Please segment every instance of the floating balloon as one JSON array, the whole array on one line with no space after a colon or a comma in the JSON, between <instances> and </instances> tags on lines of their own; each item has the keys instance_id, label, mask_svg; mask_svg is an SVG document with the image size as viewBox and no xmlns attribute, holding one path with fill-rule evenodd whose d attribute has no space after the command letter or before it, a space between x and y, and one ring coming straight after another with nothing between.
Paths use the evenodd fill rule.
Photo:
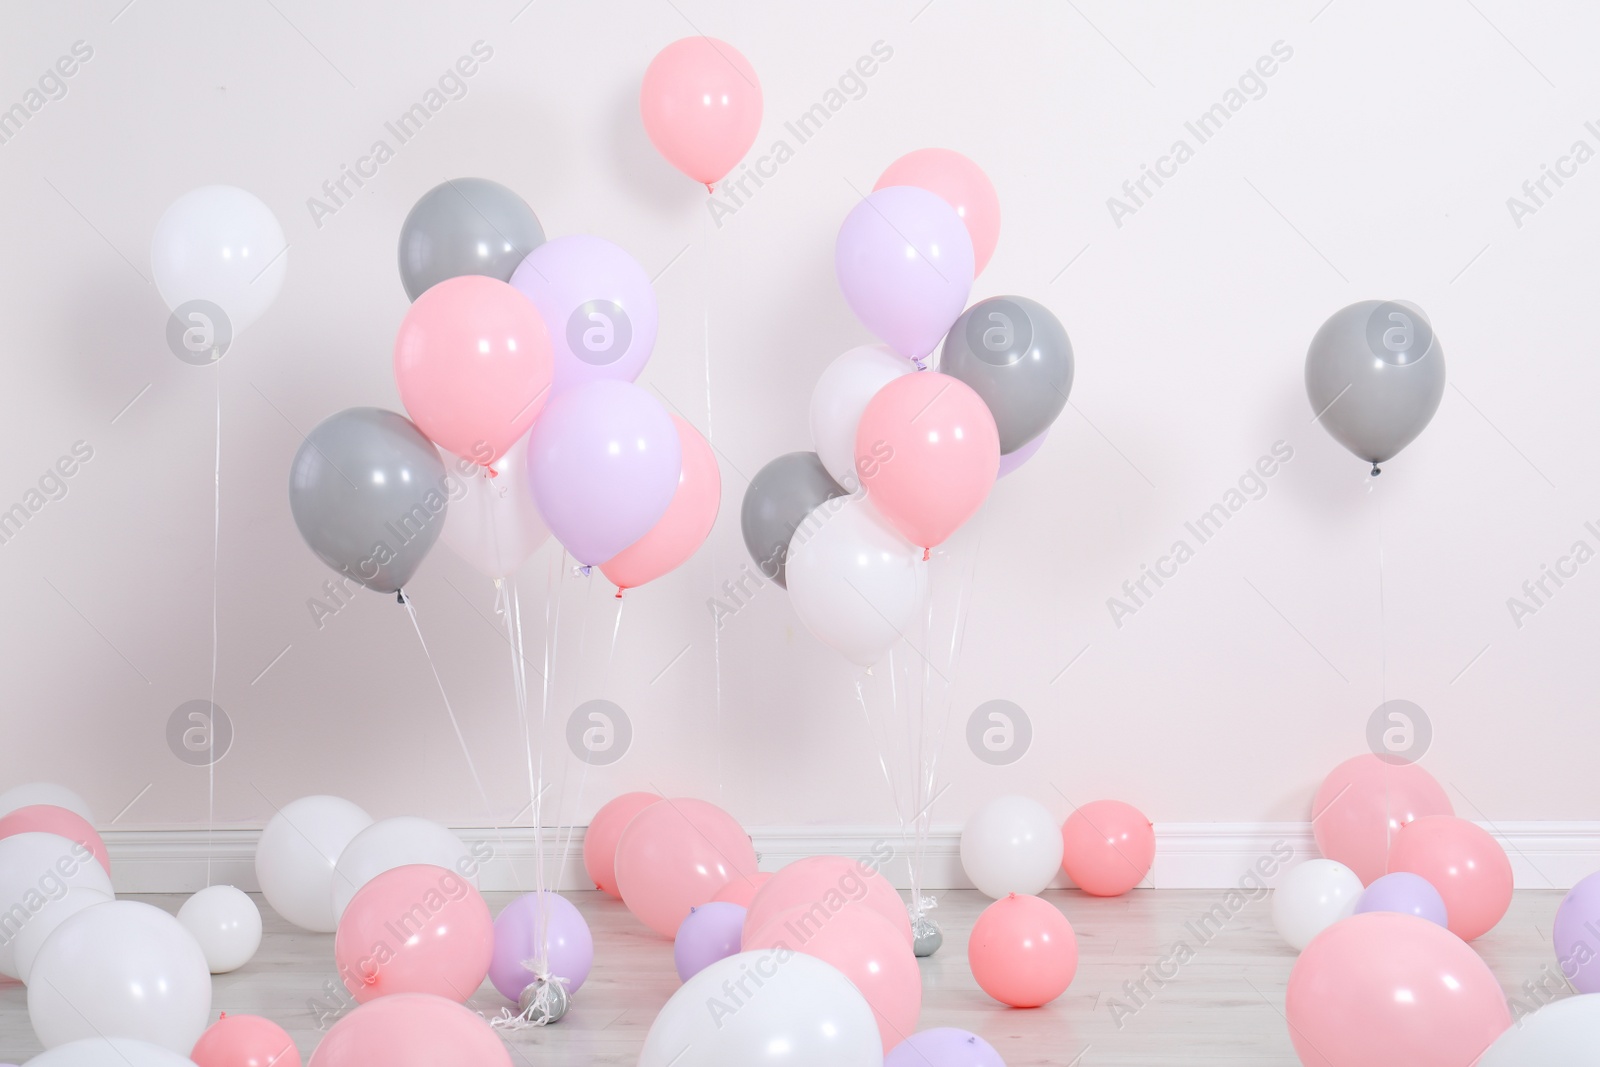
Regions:
<instances>
[{"instance_id":1,"label":"floating balloon","mask_svg":"<svg viewBox=\"0 0 1600 1067\"><path fill-rule=\"evenodd\" d=\"M404 993L382 997L360 1006L332 1026L311 1055L310 1067L512 1067L512 1059L506 1044L481 1016L452 1000L426 994Z\"/></svg>"},{"instance_id":2,"label":"floating balloon","mask_svg":"<svg viewBox=\"0 0 1600 1067\"><path fill-rule=\"evenodd\" d=\"M1554 949L1563 973L1574 989L1583 994L1600 993L1600 871L1582 879L1568 892L1557 911L1553 931Z\"/></svg>"},{"instance_id":3,"label":"floating balloon","mask_svg":"<svg viewBox=\"0 0 1600 1067\"><path fill-rule=\"evenodd\" d=\"M402 224L399 242L399 266L402 283L409 299L414 301L435 284L459 276L482 275L507 283L522 260L545 243L545 233L535 213L519 196L501 184L483 178L467 177L448 180L420 197Z\"/></svg>"},{"instance_id":4,"label":"floating balloon","mask_svg":"<svg viewBox=\"0 0 1600 1067\"><path fill-rule=\"evenodd\" d=\"M280 294L287 274L288 246L281 226L268 205L244 189L225 185L210 185L187 192L166 208L153 233L151 255L153 278L162 299L184 327L200 331L208 338L207 351L197 362L210 362L224 355L228 342L257 320Z\"/></svg>"},{"instance_id":5,"label":"floating balloon","mask_svg":"<svg viewBox=\"0 0 1600 1067\"><path fill-rule=\"evenodd\" d=\"M589 926L579 911L568 899L550 891L520 895L495 918L493 929L493 953L488 975L498 991L509 1000L519 1003L524 991L537 980L542 949L544 964L550 977L563 979L566 994L576 993L586 981L594 962L594 942Z\"/></svg>"},{"instance_id":6,"label":"floating balloon","mask_svg":"<svg viewBox=\"0 0 1600 1067\"><path fill-rule=\"evenodd\" d=\"M64 808L77 814L92 825L94 818L88 804L76 793L65 787L50 783L29 783L13 787L0 795L0 815L6 815L20 808L37 805L47 805Z\"/></svg>"},{"instance_id":7,"label":"floating balloon","mask_svg":"<svg viewBox=\"0 0 1600 1067\"><path fill-rule=\"evenodd\" d=\"M718 890L737 874L754 874L757 860L749 836L727 812L707 802L690 798L672 798L643 809L624 829L616 851L616 881L624 902L635 916L663 937L672 938L692 908L709 903Z\"/></svg>"},{"instance_id":8,"label":"floating balloon","mask_svg":"<svg viewBox=\"0 0 1600 1067\"><path fill-rule=\"evenodd\" d=\"M466 458L443 453L452 500L440 535L448 547L488 578L504 578L513 575L551 536L533 500L526 473L527 453L525 438L490 466L480 466Z\"/></svg>"},{"instance_id":9,"label":"floating balloon","mask_svg":"<svg viewBox=\"0 0 1600 1067\"><path fill-rule=\"evenodd\" d=\"M894 379L913 372L913 365L882 345L866 345L851 349L832 361L819 377L810 401L810 430L817 457L835 482L853 491L860 487L860 476L856 470L855 448L857 431L862 415L874 395Z\"/></svg>"},{"instance_id":10,"label":"floating balloon","mask_svg":"<svg viewBox=\"0 0 1600 1067\"><path fill-rule=\"evenodd\" d=\"M332 933L338 925L333 909L333 888L335 865L346 846L375 820L362 809L339 797L315 795L303 797L284 805L270 820L258 840L254 865L259 885L268 904L290 923L313 932Z\"/></svg>"},{"instance_id":11,"label":"floating balloon","mask_svg":"<svg viewBox=\"0 0 1600 1067\"><path fill-rule=\"evenodd\" d=\"M0 817L0 840L26 831L54 834L82 844L88 848L109 875L110 871L109 858L103 841L88 820L69 809L52 805L40 804L19 808Z\"/></svg>"},{"instance_id":12,"label":"floating balloon","mask_svg":"<svg viewBox=\"0 0 1600 1067\"><path fill-rule=\"evenodd\" d=\"M341 915L334 945L335 964L344 985L360 1004L400 993L424 993L464 1003L476 991L488 974L495 943L495 929L489 908L474 886L456 871L427 863L396 867L374 876L356 892Z\"/></svg>"},{"instance_id":13,"label":"floating balloon","mask_svg":"<svg viewBox=\"0 0 1600 1067\"><path fill-rule=\"evenodd\" d=\"M887 878L871 863L849 857L828 855L807 857L790 863L774 874L756 876L766 880L749 903L746 930L751 933L785 911L797 907L813 908L819 906L831 912L850 906L867 908L888 921L908 947L914 942L907 906Z\"/></svg>"},{"instance_id":14,"label":"floating balloon","mask_svg":"<svg viewBox=\"0 0 1600 1067\"><path fill-rule=\"evenodd\" d=\"M1044 806L1029 798L1013 795L1004 795L987 802L969 817L961 832L960 853L962 866L968 877L980 891L993 899L1013 894L1032 895L1044 891L1061 867L1063 839L1055 819Z\"/></svg>"},{"instance_id":15,"label":"floating balloon","mask_svg":"<svg viewBox=\"0 0 1600 1067\"><path fill-rule=\"evenodd\" d=\"M1393 764L1369 753L1344 761L1329 774L1318 790L1312 804L1312 825L1318 850L1325 857L1345 864L1367 885L1387 872L1390 843L1401 827L1421 816L1454 814L1446 792L1429 773L1416 763Z\"/></svg>"},{"instance_id":16,"label":"floating balloon","mask_svg":"<svg viewBox=\"0 0 1600 1067\"><path fill-rule=\"evenodd\" d=\"M716 457L708 441L685 420L673 414L672 419L678 435L682 460L677 488L665 513L646 534L600 566L602 571L621 591L642 585L674 570L687 561L709 536L720 506L721 479Z\"/></svg>"},{"instance_id":17,"label":"floating balloon","mask_svg":"<svg viewBox=\"0 0 1600 1067\"><path fill-rule=\"evenodd\" d=\"M632 818L647 807L664 799L658 793L630 792L616 797L602 806L595 814L585 831L583 839L583 859L586 871L596 887L610 896L620 899L615 877L616 850L623 831Z\"/></svg>"},{"instance_id":18,"label":"floating balloon","mask_svg":"<svg viewBox=\"0 0 1600 1067\"><path fill-rule=\"evenodd\" d=\"M1407 872L1421 876L1437 889L1445 904L1450 932L1468 942L1488 932L1505 914L1512 900L1513 872L1505 850L1490 833L1473 823L1450 815L1422 817L1404 826L1395 836L1388 860L1391 872Z\"/></svg>"},{"instance_id":19,"label":"floating balloon","mask_svg":"<svg viewBox=\"0 0 1600 1067\"><path fill-rule=\"evenodd\" d=\"M1001 212L997 194L987 175L969 158L952 150L941 148L924 148L909 153L896 160L882 174L874 186L875 190L893 186L914 186L937 194L954 209L966 228L974 247L975 274L981 274L989 262L998 242Z\"/></svg>"},{"instance_id":20,"label":"floating balloon","mask_svg":"<svg viewBox=\"0 0 1600 1067\"><path fill-rule=\"evenodd\" d=\"M252 1015L224 1015L219 1021L211 1025L201 1037L189 1055L196 1067L300 1067L302 1061L294 1042L283 1028L266 1018Z\"/></svg>"},{"instance_id":21,"label":"floating balloon","mask_svg":"<svg viewBox=\"0 0 1600 1067\"><path fill-rule=\"evenodd\" d=\"M733 169L755 141L762 115L763 96L755 71L746 58L732 46L715 38L695 36L673 42L656 55L645 72L640 97L641 117L650 140L670 164L709 189Z\"/></svg>"},{"instance_id":22,"label":"floating balloon","mask_svg":"<svg viewBox=\"0 0 1600 1067\"><path fill-rule=\"evenodd\" d=\"M11 930L25 929L34 922L46 918L49 912L47 891L60 884L67 890L84 888L108 897L114 895L110 877L87 846L55 834L25 832L0 840L0 911ZM17 937L0 938L0 973L13 978L20 977L16 955Z\"/></svg>"},{"instance_id":23,"label":"floating balloon","mask_svg":"<svg viewBox=\"0 0 1600 1067\"><path fill-rule=\"evenodd\" d=\"M247 894L231 885L213 885L196 892L180 908L176 917L201 948L212 974L229 973L243 966L253 958L261 942L262 922L259 910Z\"/></svg>"},{"instance_id":24,"label":"floating balloon","mask_svg":"<svg viewBox=\"0 0 1600 1067\"><path fill-rule=\"evenodd\" d=\"M1318 934L1335 923L1352 915L1362 891L1361 881L1348 867L1329 859L1311 859L1290 870L1274 890L1272 896L1272 918L1279 936L1294 949L1301 950Z\"/></svg>"},{"instance_id":25,"label":"floating balloon","mask_svg":"<svg viewBox=\"0 0 1600 1067\"><path fill-rule=\"evenodd\" d=\"M940 372L964 382L980 396L992 414L998 430L1002 455L1017 451L1044 434L1067 404L1073 379L1074 365L1072 347L1064 329L1049 308L1019 295L987 298L962 313L946 336L939 363Z\"/></svg>"},{"instance_id":26,"label":"floating balloon","mask_svg":"<svg viewBox=\"0 0 1600 1067\"><path fill-rule=\"evenodd\" d=\"M982 1038L968 1031L955 1028L941 1027L922 1031L911 1035L889 1052L884 1059L884 1067L1007 1067L997 1050Z\"/></svg>"},{"instance_id":27,"label":"floating balloon","mask_svg":"<svg viewBox=\"0 0 1600 1067\"><path fill-rule=\"evenodd\" d=\"M1064 915L1053 905L1039 897L1012 894L991 903L979 917L968 940L968 961L976 982L987 994L1004 1004L1020 1008L1038 1007L1053 1000L1067 990L1077 970L1078 954L1075 933Z\"/></svg>"},{"instance_id":28,"label":"floating balloon","mask_svg":"<svg viewBox=\"0 0 1600 1067\"><path fill-rule=\"evenodd\" d=\"M1500 1036L1476 1063L1477 1067L1594 1067L1600 1045L1600 995L1591 994L1571 997L1547 1003L1531 1014L1520 1018Z\"/></svg>"},{"instance_id":29,"label":"floating balloon","mask_svg":"<svg viewBox=\"0 0 1600 1067\"><path fill-rule=\"evenodd\" d=\"M820 461L817 452L793 452L777 457L762 468L748 486L741 507L741 528L746 547L763 576L787 589L787 564L790 547L796 533L825 502L848 495L846 490L836 483Z\"/></svg>"},{"instance_id":30,"label":"floating balloon","mask_svg":"<svg viewBox=\"0 0 1600 1067\"><path fill-rule=\"evenodd\" d=\"M1076 809L1063 824L1060 834L1063 842L1062 869L1077 887L1093 896L1118 896L1138 886L1148 874L1155 858L1156 844L1153 826L1145 815L1131 805L1116 800L1101 800L1088 803Z\"/></svg>"},{"instance_id":31,"label":"floating balloon","mask_svg":"<svg viewBox=\"0 0 1600 1067\"><path fill-rule=\"evenodd\" d=\"M712 902L693 908L680 926L674 939L674 962L680 981L686 981L711 964L741 951L742 935L747 909L737 904Z\"/></svg>"},{"instance_id":32,"label":"floating balloon","mask_svg":"<svg viewBox=\"0 0 1600 1067\"><path fill-rule=\"evenodd\" d=\"M386 871L404 866L422 864L443 868L461 875L475 888L479 863L456 834L440 824L416 817L402 816L379 821L359 832L340 854L332 881L333 913L337 922L356 893L371 880Z\"/></svg>"},{"instance_id":33,"label":"floating balloon","mask_svg":"<svg viewBox=\"0 0 1600 1067\"><path fill-rule=\"evenodd\" d=\"M1391 912L1416 916L1442 926L1448 927L1448 912L1440 893L1425 878L1405 872L1396 872L1377 879L1359 895L1354 911L1357 915L1372 912Z\"/></svg>"}]
</instances>

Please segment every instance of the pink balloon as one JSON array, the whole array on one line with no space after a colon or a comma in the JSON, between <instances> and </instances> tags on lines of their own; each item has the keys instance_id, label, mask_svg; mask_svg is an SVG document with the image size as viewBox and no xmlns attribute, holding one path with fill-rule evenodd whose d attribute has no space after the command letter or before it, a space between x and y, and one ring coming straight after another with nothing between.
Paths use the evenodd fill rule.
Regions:
<instances>
[{"instance_id":1,"label":"pink balloon","mask_svg":"<svg viewBox=\"0 0 1600 1067\"><path fill-rule=\"evenodd\" d=\"M334 948L335 964L345 986L361 1004L398 993L426 993L465 1003L487 977L493 953L494 933L491 911L475 887L454 871L424 863L397 867L375 877L356 892L339 921Z\"/></svg>"},{"instance_id":2,"label":"pink balloon","mask_svg":"<svg viewBox=\"0 0 1600 1067\"><path fill-rule=\"evenodd\" d=\"M583 859L587 873L598 889L615 898L621 899L616 883L615 866L617 847L624 829L639 812L663 799L657 793L631 792L617 796L602 806L595 814L585 832L583 843Z\"/></svg>"},{"instance_id":3,"label":"pink balloon","mask_svg":"<svg viewBox=\"0 0 1600 1067\"><path fill-rule=\"evenodd\" d=\"M753 874L736 876L721 888L713 898L713 902L732 903L748 909L757 893L774 875L769 872L757 872Z\"/></svg>"},{"instance_id":4,"label":"pink balloon","mask_svg":"<svg viewBox=\"0 0 1600 1067\"><path fill-rule=\"evenodd\" d=\"M734 818L713 804L690 798L674 798L645 808L628 823L619 841L615 862L617 886L626 905L637 918L664 937L672 938L692 908L709 902L728 881L738 875L752 875L756 870L756 857L749 837Z\"/></svg>"},{"instance_id":5,"label":"pink balloon","mask_svg":"<svg viewBox=\"0 0 1600 1067\"><path fill-rule=\"evenodd\" d=\"M297 1048L285 1030L269 1019L252 1015L228 1015L224 1012L219 1021L205 1030L188 1057L199 1067L300 1067L302 1061Z\"/></svg>"},{"instance_id":6,"label":"pink balloon","mask_svg":"<svg viewBox=\"0 0 1600 1067\"><path fill-rule=\"evenodd\" d=\"M1037 453L1042 447L1049 433L1047 429L1031 440L1012 452L1000 455L998 477L1003 478L1016 471Z\"/></svg>"},{"instance_id":7,"label":"pink balloon","mask_svg":"<svg viewBox=\"0 0 1600 1067\"><path fill-rule=\"evenodd\" d=\"M785 948L821 959L848 977L873 1009L885 1053L914 1033L922 1001L922 984L915 955L888 921L871 909L844 907L834 911L820 905L798 906L779 913L741 940L740 952Z\"/></svg>"},{"instance_id":8,"label":"pink balloon","mask_svg":"<svg viewBox=\"0 0 1600 1067\"><path fill-rule=\"evenodd\" d=\"M974 249L975 273L980 275L989 262L997 244L1000 230L1000 205L996 191L985 173L969 158L952 150L941 148L924 148L904 155L891 164L877 181L874 190L892 186L915 186L937 194L955 210L967 229Z\"/></svg>"},{"instance_id":9,"label":"pink balloon","mask_svg":"<svg viewBox=\"0 0 1600 1067\"><path fill-rule=\"evenodd\" d=\"M956 211L937 194L910 186L893 186L872 192L848 214L836 238L835 263L839 285L851 309L869 330L900 354L919 361L929 355L962 312L974 277L972 240Z\"/></svg>"},{"instance_id":10,"label":"pink balloon","mask_svg":"<svg viewBox=\"0 0 1600 1067\"><path fill-rule=\"evenodd\" d=\"M426 994L412 993L387 996L361 1006L333 1025L312 1054L309 1067L513 1067L509 1050L485 1019L454 1001Z\"/></svg>"},{"instance_id":11,"label":"pink balloon","mask_svg":"<svg viewBox=\"0 0 1600 1067\"><path fill-rule=\"evenodd\" d=\"M1315 937L1298 957L1289 977L1285 1008L1291 1040L1305 1067L1350 1067L1389 1064L1411 1067L1469 1067L1512 1022L1499 982L1476 952L1446 930L1418 916L1376 912L1344 918Z\"/></svg>"},{"instance_id":12,"label":"pink balloon","mask_svg":"<svg viewBox=\"0 0 1600 1067\"><path fill-rule=\"evenodd\" d=\"M700 35L675 41L656 55L645 72L640 97L640 110L646 132L658 151L676 168L708 187L726 176L753 145L762 119L763 96L754 68L741 53L726 42Z\"/></svg>"},{"instance_id":13,"label":"pink balloon","mask_svg":"<svg viewBox=\"0 0 1600 1067\"><path fill-rule=\"evenodd\" d=\"M397 335L394 350L394 372L406 412L428 438L442 448L485 466L499 459L533 424L545 403L554 373L551 341L545 324L534 305L513 287L492 277L469 275L448 279L423 292L408 310Z\"/></svg>"},{"instance_id":14,"label":"pink balloon","mask_svg":"<svg viewBox=\"0 0 1600 1067\"><path fill-rule=\"evenodd\" d=\"M1432 815L1453 815L1453 808L1444 790L1430 774L1414 763L1396 765L1369 753L1344 761L1326 777L1312 803L1312 823L1315 839L1322 856L1348 866L1366 886L1387 872L1390 844L1400 828L1417 818Z\"/></svg>"},{"instance_id":15,"label":"pink balloon","mask_svg":"<svg viewBox=\"0 0 1600 1067\"><path fill-rule=\"evenodd\" d=\"M968 963L977 983L987 994L1010 1007L1035 1008L1053 1000L1067 990L1077 970L1078 953L1074 931L1065 916L1053 905L1039 897L1011 894L990 904L979 917L968 940Z\"/></svg>"},{"instance_id":16,"label":"pink balloon","mask_svg":"<svg viewBox=\"0 0 1600 1067\"><path fill-rule=\"evenodd\" d=\"M100 836L90 823L77 813L62 807L41 804L18 808L0 818L0 839L27 832L40 832L58 835L88 848L107 873L111 873L107 850Z\"/></svg>"},{"instance_id":17,"label":"pink balloon","mask_svg":"<svg viewBox=\"0 0 1600 1067\"><path fill-rule=\"evenodd\" d=\"M887 384L871 399L859 423L856 439L856 466L870 501L884 518L913 544L929 549L943 542L981 507L997 479L1000 457L998 429L986 404L973 389L955 378L930 371L902 376Z\"/></svg>"},{"instance_id":18,"label":"pink balloon","mask_svg":"<svg viewBox=\"0 0 1600 1067\"><path fill-rule=\"evenodd\" d=\"M807 857L789 864L774 874L752 897L745 927L746 933L752 933L789 908L822 906L834 912L849 904L874 911L888 921L908 946L915 943L906 905L890 882L868 863L848 857L831 855Z\"/></svg>"},{"instance_id":19,"label":"pink balloon","mask_svg":"<svg viewBox=\"0 0 1600 1067\"><path fill-rule=\"evenodd\" d=\"M650 531L601 566L601 570L618 588L618 597L627 589L637 587L664 575L686 562L709 536L719 510L721 483L716 457L707 440L685 420L673 414L673 420L679 439L682 462L677 489L666 511Z\"/></svg>"},{"instance_id":20,"label":"pink balloon","mask_svg":"<svg viewBox=\"0 0 1600 1067\"><path fill-rule=\"evenodd\" d=\"M1149 872L1155 855L1156 843L1152 824L1139 810L1128 804L1113 800L1100 800L1083 805L1071 814L1062 827L1063 849L1062 869L1078 888L1091 895L1104 897L1117 896L1136 888Z\"/></svg>"},{"instance_id":21,"label":"pink balloon","mask_svg":"<svg viewBox=\"0 0 1600 1067\"><path fill-rule=\"evenodd\" d=\"M1402 827L1395 837L1388 859L1388 871L1416 874L1433 885L1445 902L1449 930L1465 942L1478 938L1495 926L1504 916L1512 900L1513 872L1505 850L1490 833L1469 821L1452 816L1440 815L1419 818Z\"/></svg>"}]
</instances>

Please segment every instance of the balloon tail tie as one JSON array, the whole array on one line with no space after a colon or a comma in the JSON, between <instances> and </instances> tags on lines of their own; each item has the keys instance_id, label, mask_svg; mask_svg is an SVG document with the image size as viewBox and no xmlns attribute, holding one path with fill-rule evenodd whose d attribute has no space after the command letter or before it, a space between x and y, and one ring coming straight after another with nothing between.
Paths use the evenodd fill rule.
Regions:
<instances>
[{"instance_id":1,"label":"balloon tail tie","mask_svg":"<svg viewBox=\"0 0 1600 1067\"><path fill-rule=\"evenodd\" d=\"M1381 475L1381 470L1379 466L1374 462L1371 472L1371 476L1375 477Z\"/></svg>"},{"instance_id":2,"label":"balloon tail tie","mask_svg":"<svg viewBox=\"0 0 1600 1067\"><path fill-rule=\"evenodd\" d=\"M917 371L925 371L927 367L924 357L918 356L912 357L912 361Z\"/></svg>"},{"instance_id":3,"label":"balloon tail tie","mask_svg":"<svg viewBox=\"0 0 1600 1067\"><path fill-rule=\"evenodd\" d=\"M619 586L615 594L615 599L619 600L623 600L623 588Z\"/></svg>"},{"instance_id":4,"label":"balloon tail tie","mask_svg":"<svg viewBox=\"0 0 1600 1067\"><path fill-rule=\"evenodd\" d=\"M406 605L407 601L402 590L396 590L396 602L400 605Z\"/></svg>"},{"instance_id":5,"label":"balloon tail tie","mask_svg":"<svg viewBox=\"0 0 1600 1067\"><path fill-rule=\"evenodd\" d=\"M579 573L585 578L589 577L592 571L592 565L584 564L579 567Z\"/></svg>"},{"instance_id":6,"label":"balloon tail tie","mask_svg":"<svg viewBox=\"0 0 1600 1067\"><path fill-rule=\"evenodd\" d=\"M715 191L712 183L708 182L704 183L707 190L708 194L714 195Z\"/></svg>"},{"instance_id":7,"label":"balloon tail tie","mask_svg":"<svg viewBox=\"0 0 1600 1067\"><path fill-rule=\"evenodd\" d=\"M560 1020L566 1013L570 996L567 988L568 978L548 974L548 968L541 968L542 973L538 975L521 996L526 1005L514 1012L508 1008L503 1008L499 1016L489 1021L492 1028L513 1032L550 1025ZM530 961L525 961L524 966L531 970Z\"/></svg>"},{"instance_id":8,"label":"balloon tail tie","mask_svg":"<svg viewBox=\"0 0 1600 1067\"><path fill-rule=\"evenodd\" d=\"M925 546L924 553L922 560L925 561L929 561L931 558L931 548L926 548Z\"/></svg>"}]
</instances>

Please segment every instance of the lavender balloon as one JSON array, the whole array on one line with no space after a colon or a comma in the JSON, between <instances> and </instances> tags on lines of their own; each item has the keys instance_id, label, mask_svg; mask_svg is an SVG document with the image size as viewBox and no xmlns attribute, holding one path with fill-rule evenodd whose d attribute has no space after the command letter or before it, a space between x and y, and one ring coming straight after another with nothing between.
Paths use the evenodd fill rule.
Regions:
<instances>
[{"instance_id":1,"label":"lavender balloon","mask_svg":"<svg viewBox=\"0 0 1600 1067\"><path fill-rule=\"evenodd\" d=\"M566 979L566 991L573 994L583 985L592 967L594 950L591 932L581 914L568 900L552 892L522 895L504 909L494 922L494 945L489 977L498 991L512 1002L517 1002L523 990L535 980L535 973L526 965L534 960L542 938L548 938L550 975Z\"/></svg>"},{"instance_id":2,"label":"lavender balloon","mask_svg":"<svg viewBox=\"0 0 1600 1067\"><path fill-rule=\"evenodd\" d=\"M1447 926L1447 910L1441 895L1433 885L1419 875L1407 872L1396 872L1379 877L1361 893L1355 905L1354 913L1389 912L1413 915L1430 921L1442 927Z\"/></svg>"},{"instance_id":3,"label":"lavender balloon","mask_svg":"<svg viewBox=\"0 0 1600 1067\"><path fill-rule=\"evenodd\" d=\"M835 260L837 279L848 304L866 327L898 353L920 361L929 355L963 310L975 274L972 241L960 216L941 197L924 189L892 185L871 193L847 215L836 240Z\"/></svg>"},{"instance_id":4,"label":"lavender balloon","mask_svg":"<svg viewBox=\"0 0 1600 1067\"><path fill-rule=\"evenodd\" d=\"M679 928L674 943L674 960L680 980L686 981L709 965L741 951L743 925L747 914L746 907L726 902L712 902L692 909Z\"/></svg>"},{"instance_id":5,"label":"lavender balloon","mask_svg":"<svg viewBox=\"0 0 1600 1067\"><path fill-rule=\"evenodd\" d=\"M1600 871L1583 878L1571 889L1559 907L1554 924L1553 939L1557 959L1563 973L1580 994L1600 993Z\"/></svg>"},{"instance_id":6,"label":"lavender balloon","mask_svg":"<svg viewBox=\"0 0 1600 1067\"><path fill-rule=\"evenodd\" d=\"M935 1028L915 1033L897 1045L884 1056L883 1067L1005 1067L1004 1062L994 1047L980 1037L967 1031L955 1028Z\"/></svg>"},{"instance_id":7,"label":"lavender balloon","mask_svg":"<svg viewBox=\"0 0 1600 1067\"><path fill-rule=\"evenodd\" d=\"M601 380L583 383L552 397L529 434L528 479L537 507L551 531L582 565L603 564L651 530L665 512L677 489L681 468L681 448L677 430L667 411L643 389L625 381Z\"/></svg>"},{"instance_id":8,"label":"lavender balloon","mask_svg":"<svg viewBox=\"0 0 1600 1067\"><path fill-rule=\"evenodd\" d=\"M1048 429L1012 452L1001 455L999 465L999 477L1004 477L1014 472L1029 460L1039 451L1048 435Z\"/></svg>"},{"instance_id":9,"label":"lavender balloon","mask_svg":"<svg viewBox=\"0 0 1600 1067\"><path fill-rule=\"evenodd\" d=\"M553 396L584 382L609 379L632 382L638 376L650 355L657 335L658 315L657 300L647 273L626 251L605 239L589 235L572 235L551 240L534 249L514 271L509 282L533 302L550 330L554 359Z\"/></svg>"}]
</instances>

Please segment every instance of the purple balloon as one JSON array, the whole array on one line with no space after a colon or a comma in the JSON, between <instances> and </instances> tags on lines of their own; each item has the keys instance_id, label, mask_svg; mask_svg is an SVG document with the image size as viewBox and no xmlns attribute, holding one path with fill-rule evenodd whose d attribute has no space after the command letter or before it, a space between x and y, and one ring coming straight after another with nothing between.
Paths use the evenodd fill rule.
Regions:
<instances>
[{"instance_id":1,"label":"purple balloon","mask_svg":"<svg viewBox=\"0 0 1600 1067\"><path fill-rule=\"evenodd\" d=\"M1554 924L1553 939L1557 959L1563 973L1580 994L1600 993L1600 871L1583 878L1571 889L1559 907Z\"/></svg>"},{"instance_id":2,"label":"purple balloon","mask_svg":"<svg viewBox=\"0 0 1600 1067\"><path fill-rule=\"evenodd\" d=\"M1004 1062L994 1047L977 1035L957 1028L935 1028L915 1033L894 1047L883 1059L884 1067L1005 1067Z\"/></svg>"},{"instance_id":3,"label":"purple balloon","mask_svg":"<svg viewBox=\"0 0 1600 1067\"><path fill-rule=\"evenodd\" d=\"M525 964L534 959L542 937L547 938L549 947L548 963L552 976L567 979L566 989L570 993L576 992L588 977L594 958L593 940L588 925L576 908L566 899L552 892L522 895L504 909L494 922L494 946L489 976L496 990L515 1003L526 986L533 982L535 975Z\"/></svg>"},{"instance_id":4,"label":"purple balloon","mask_svg":"<svg viewBox=\"0 0 1600 1067\"><path fill-rule=\"evenodd\" d=\"M726 902L712 902L691 909L677 931L674 947L674 960L680 980L685 981L711 964L740 952L743 926L747 913L746 907Z\"/></svg>"},{"instance_id":5,"label":"purple balloon","mask_svg":"<svg viewBox=\"0 0 1600 1067\"><path fill-rule=\"evenodd\" d=\"M960 216L940 196L918 187L889 186L871 193L848 214L839 232L835 252L836 275L848 304L868 329L901 355L920 360L929 355L963 310L975 274L971 239Z\"/></svg>"},{"instance_id":6,"label":"purple balloon","mask_svg":"<svg viewBox=\"0 0 1600 1067\"><path fill-rule=\"evenodd\" d=\"M1447 910L1441 895L1434 886L1421 876L1407 872L1396 872L1379 877L1361 893L1354 908L1355 913L1390 912L1413 915L1430 921L1442 927L1447 927Z\"/></svg>"},{"instance_id":7,"label":"purple balloon","mask_svg":"<svg viewBox=\"0 0 1600 1067\"><path fill-rule=\"evenodd\" d=\"M1048 435L1048 428L1037 436L1012 452L1001 455L999 465L999 477L1004 477L1017 470L1039 451Z\"/></svg>"},{"instance_id":8,"label":"purple balloon","mask_svg":"<svg viewBox=\"0 0 1600 1067\"><path fill-rule=\"evenodd\" d=\"M529 434L528 479L538 511L554 535L582 565L597 565L606 562L651 530L667 509L677 489L681 468L681 447L677 429L666 409L643 389L627 382L603 379L582 384L551 398Z\"/></svg>"},{"instance_id":9,"label":"purple balloon","mask_svg":"<svg viewBox=\"0 0 1600 1067\"><path fill-rule=\"evenodd\" d=\"M572 235L545 242L528 255L514 272L509 282L535 304L549 331L555 360L551 396L586 382L610 379L630 382L637 378L653 350L658 324L657 300L647 273L627 252L604 238L588 235Z\"/></svg>"}]
</instances>

